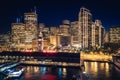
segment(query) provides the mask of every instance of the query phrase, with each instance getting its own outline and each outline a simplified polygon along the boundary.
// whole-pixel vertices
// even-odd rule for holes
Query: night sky
[[[37,11],[39,23],[45,23],[47,27],[52,26],[59,26],[62,22],[63,20],[67,19],[71,21],[75,21],[78,20],[78,14],[80,10],[81,7],[85,7],[91,11],[93,18],[93,22],[96,19],[98,19],[102,21],[102,23],[106,30],[109,30],[109,27],[114,26],[119,26],[120,24],[120,1],[118,0],[1,0],[0,3],[0,34],[5,33],[11,30],[11,24],[12,22],[16,22],[16,18],[20,17],[22,21],[25,12],[28,12],[33,11],[35,5],[37,9]]]

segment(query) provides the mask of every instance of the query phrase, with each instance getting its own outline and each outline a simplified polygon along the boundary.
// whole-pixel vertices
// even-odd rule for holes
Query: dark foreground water
[[[119,71],[115,69],[116,67],[112,64],[107,63],[93,62],[85,62],[85,71],[90,75],[92,80],[120,80],[120,69]]]
[[[81,69],[73,68],[65,68],[53,67],[49,67],[33,66],[24,66],[26,67],[26,71],[25,72],[19,79],[14,79],[17,80],[76,80],[75,77],[79,75],[81,71],[79,70]],[[85,70],[89,75],[91,79],[92,80],[120,80],[120,72],[116,70],[115,69],[113,65],[111,64],[106,63],[94,62],[85,62]],[[4,80],[4,79],[5,75],[4,77],[1,73],[0,76],[0,80]]]

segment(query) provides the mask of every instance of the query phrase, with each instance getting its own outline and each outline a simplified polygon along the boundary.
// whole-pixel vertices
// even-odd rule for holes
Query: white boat
[[[7,78],[16,78],[21,76],[25,70],[25,68],[23,67],[18,67],[20,68],[16,67],[18,68],[12,69],[7,70],[8,74],[7,72]]]
[[[20,77],[24,71],[23,67],[22,69],[18,71],[14,71],[10,73],[9,73],[8,77]]]

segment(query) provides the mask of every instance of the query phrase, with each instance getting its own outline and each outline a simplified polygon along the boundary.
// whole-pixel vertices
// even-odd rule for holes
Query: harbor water
[[[22,76],[14,80],[76,80],[76,76],[77,77],[80,75],[81,71],[79,68],[70,68],[54,67],[38,66],[25,66],[26,70],[25,71],[23,75],[22,73]],[[85,72],[90,76],[90,80],[120,80],[120,72],[116,70],[114,65],[109,63],[97,62],[85,62]],[[5,76],[2,74],[0,74],[0,80],[5,80]]]

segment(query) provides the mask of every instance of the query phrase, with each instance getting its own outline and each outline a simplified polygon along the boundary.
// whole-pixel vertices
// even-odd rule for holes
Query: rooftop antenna
[[[22,23],[23,19],[23,18],[24,17],[20,16],[20,20]]]
[[[34,8],[34,12],[37,13],[37,9],[35,5]]]
[[[19,21],[20,23],[20,18],[18,19]]]
[[[16,18],[16,23],[20,22],[19,21],[19,18]]]
[[[32,8],[31,11],[32,13]]]

